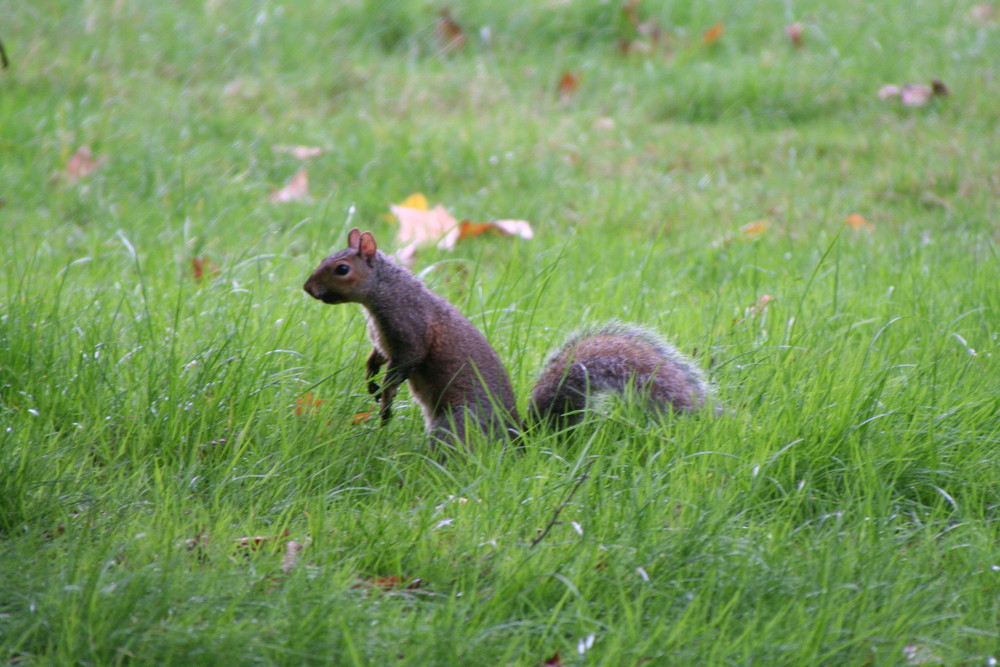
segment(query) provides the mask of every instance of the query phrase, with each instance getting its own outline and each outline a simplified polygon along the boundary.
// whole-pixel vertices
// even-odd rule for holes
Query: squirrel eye
[[[350,272],[350,265],[341,263],[336,266],[334,270],[334,273],[339,276],[344,276]]]

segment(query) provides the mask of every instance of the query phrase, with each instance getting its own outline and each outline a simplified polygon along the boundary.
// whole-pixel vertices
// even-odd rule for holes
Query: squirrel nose
[[[317,299],[321,299],[325,292],[322,286],[314,284],[311,280],[303,284],[303,289],[311,296]]]

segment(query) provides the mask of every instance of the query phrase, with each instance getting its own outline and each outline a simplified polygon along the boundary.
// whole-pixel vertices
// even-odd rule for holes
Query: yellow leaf
[[[397,205],[400,207],[421,210],[425,211],[429,210],[429,206],[428,201],[425,195],[419,192],[409,195],[401,204]]]
[[[765,233],[768,227],[768,220],[762,219],[743,225],[739,230],[741,238],[748,240],[758,237]]]

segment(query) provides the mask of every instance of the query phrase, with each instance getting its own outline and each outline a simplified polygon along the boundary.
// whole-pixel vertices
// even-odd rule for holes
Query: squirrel
[[[492,438],[518,438],[522,426],[509,376],[497,353],[482,334],[452,303],[428,289],[419,278],[378,249],[373,234],[354,229],[348,233],[348,248],[325,258],[302,286],[309,295],[327,304],[360,303],[366,310],[369,338],[374,348],[366,363],[367,390],[375,396],[383,424],[391,418],[393,400],[400,384],[409,381],[412,394],[421,405],[430,441],[466,447],[469,422]],[[528,422],[567,426],[579,422],[590,396],[605,392],[625,392],[630,386],[643,393],[651,410],[693,411],[703,406],[709,389],[699,367],[651,332],[629,325],[614,322],[573,336],[550,357],[533,389],[528,406]],[[387,366],[381,386],[374,381],[383,365]]]

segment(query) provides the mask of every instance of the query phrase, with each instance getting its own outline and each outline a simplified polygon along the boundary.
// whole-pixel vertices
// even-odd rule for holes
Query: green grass
[[[441,4],[419,0],[273,3],[232,0],[116,3],[40,1],[0,3],[0,34],[12,65],[0,74],[0,432],[0,658],[8,664],[538,664],[558,654],[564,664],[903,665],[909,660],[983,666],[1000,657],[1000,206],[999,22],[972,19],[972,2],[642,2],[667,36],[657,55],[622,55],[615,43],[631,31],[616,2],[452,4],[469,37],[464,52],[439,54],[434,27]],[[616,404],[567,437],[534,433],[520,455],[480,442],[472,455],[441,462],[429,454],[418,409],[403,391],[393,423],[351,425],[352,414],[372,408],[361,375],[367,348],[360,306],[325,307],[302,293],[301,283],[354,225],[373,230],[385,250],[395,248],[387,207],[417,190],[467,220],[520,218],[535,225],[534,241],[476,239],[451,252],[424,250],[414,268],[480,326],[507,364],[522,403],[545,354],[581,323],[620,318],[655,328],[709,368],[725,413],[660,422]],[[277,144],[315,144],[326,152],[308,163],[313,202],[277,205],[267,200],[301,166]],[[879,101],[879,86],[937,77],[952,93],[917,110]],[[106,162],[77,184],[58,175],[81,144]],[[577,93],[560,102],[555,85],[567,69],[581,78]],[[794,50],[782,29],[797,20],[805,26],[805,48]],[[280,567],[289,540],[305,545],[294,569]],[[191,261],[204,256],[220,271],[195,280]],[[770,223],[762,235],[746,239],[739,228],[758,219]],[[864,215],[874,229],[854,231],[843,224],[850,213]],[[720,21],[726,32],[708,48],[701,33]],[[253,535],[269,538],[253,550],[237,542]],[[748,311],[768,294],[767,310]]]

